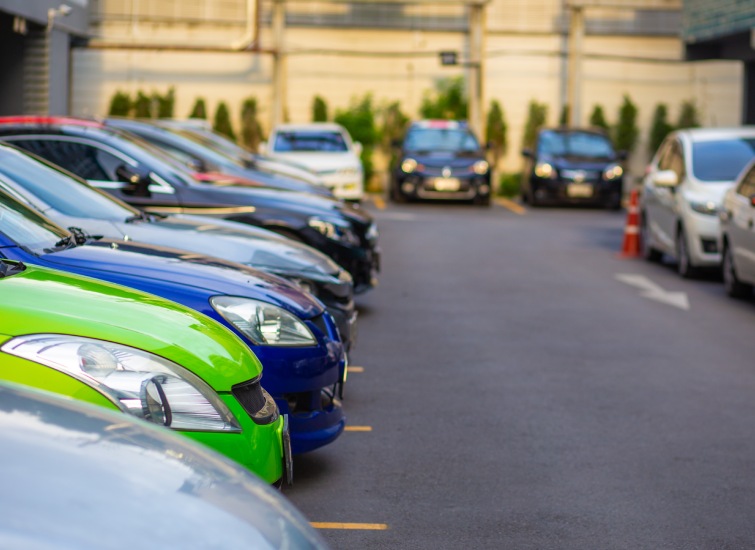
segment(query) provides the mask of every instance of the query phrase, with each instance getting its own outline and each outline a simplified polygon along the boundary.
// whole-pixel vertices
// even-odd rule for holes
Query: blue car
[[[335,440],[344,429],[345,419],[340,401],[335,397],[345,375],[345,354],[335,323],[319,301],[283,280],[240,264],[168,248],[107,239],[93,240],[79,230],[71,234],[6,193],[0,191],[0,257],[40,265],[125,285],[175,301],[208,315],[231,329],[246,342],[263,364],[263,386],[274,398],[282,414],[289,414],[292,449],[294,453],[308,452]]]

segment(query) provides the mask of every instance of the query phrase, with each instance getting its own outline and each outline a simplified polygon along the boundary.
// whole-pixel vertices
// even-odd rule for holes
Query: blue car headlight
[[[124,411],[145,420],[174,429],[201,431],[234,432],[242,431],[234,415],[211,387],[195,374],[173,362],[145,351],[128,346],[85,337],[55,334],[34,334],[14,338],[2,345],[2,351],[52,368],[69,375],[96,389]]]
[[[287,311],[277,306],[263,302],[247,298],[222,295],[212,297],[209,302],[218,313],[252,341],[255,345],[276,346],[313,346],[317,344],[315,337],[306,325],[299,319]]]
[[[308,226],[316,230],[329,239],[351,245],[359,245],[359,239],[350,227],[331,221],[318,218],[310,218],[308,222]]]

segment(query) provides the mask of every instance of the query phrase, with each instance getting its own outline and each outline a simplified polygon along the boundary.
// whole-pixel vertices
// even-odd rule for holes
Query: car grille
[[[247,413],[251,416],[257,415],[262,410],[266,403],[266,399],[262,391],[260,383],[260,377],[256,379],[233,386],[231,390],[233,395],[239,402]]]

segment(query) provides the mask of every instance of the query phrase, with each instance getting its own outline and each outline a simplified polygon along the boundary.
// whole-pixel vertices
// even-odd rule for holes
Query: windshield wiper
[[[4,261],[0,261],[0,278],[4,278],[24,271],[26,267],[24,263],[20,261],[13,263],[7,263]]]
[[[147,221],[147,222],[151,221],[150,215],[143,211],[142,211],[137,214],[126,218],[124,223],[133,223],[139,221]]]
[[[74,236],[76,245],[81,245],[85,244],[89,240],[98,240],[104,237],[101,235],[91,235],[82,229],[78,227],[73,226],[68,228],[68,229],[72,234]]]

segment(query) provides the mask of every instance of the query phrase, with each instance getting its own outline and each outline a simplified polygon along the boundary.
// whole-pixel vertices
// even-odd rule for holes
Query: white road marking
[[[670,291],[665,290],[645,276],[633,274],[616,274],[615,278],[624,283],[637,288],[641,291],[640,296],[669,305],[687,311],[690,309],[690,304],[686,293]]]

